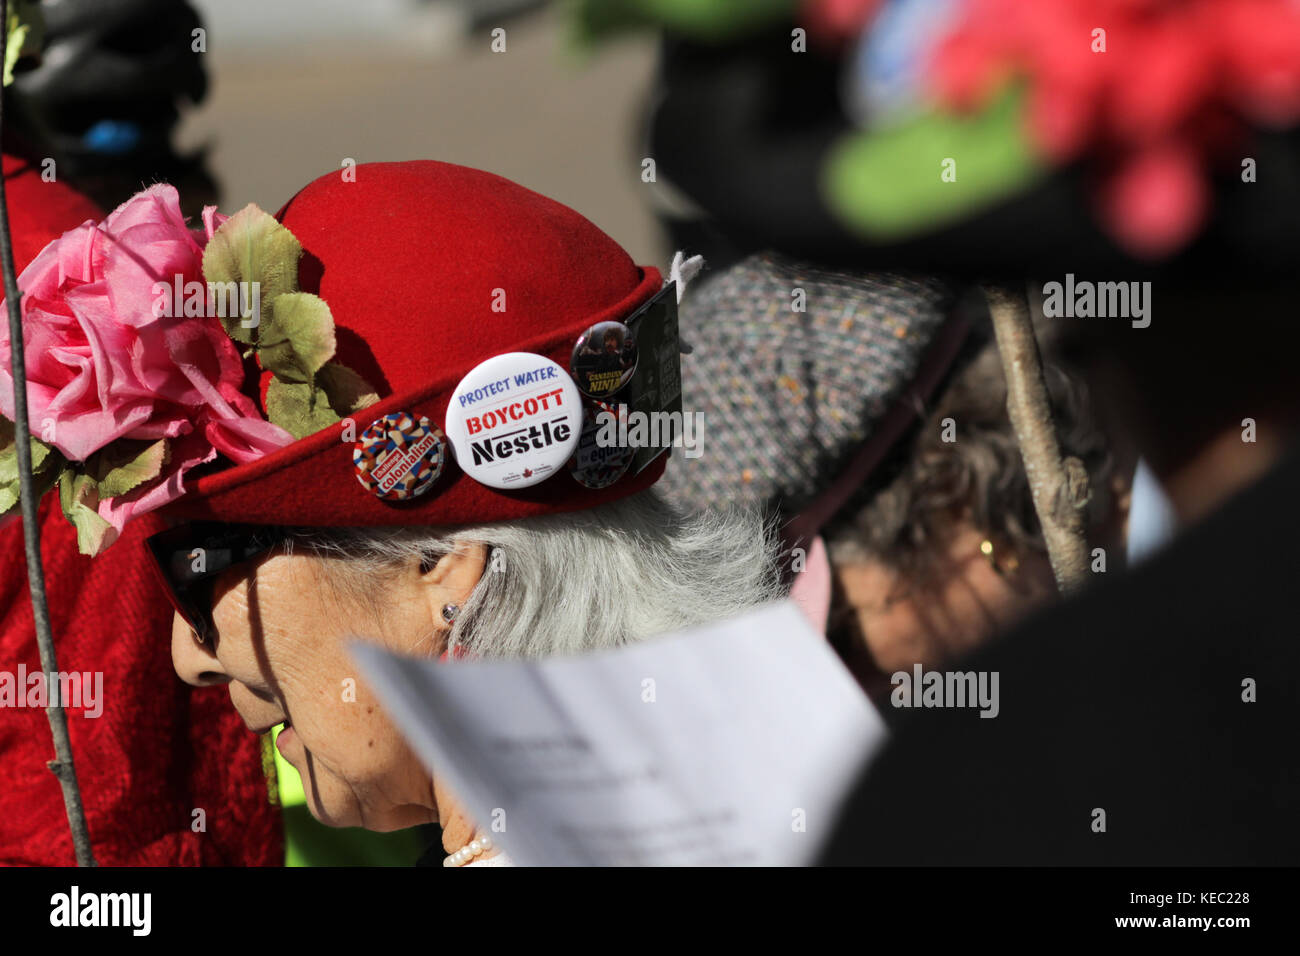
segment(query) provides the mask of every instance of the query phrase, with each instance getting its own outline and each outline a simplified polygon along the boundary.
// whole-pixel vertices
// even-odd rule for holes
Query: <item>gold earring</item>
[[[980,543],[980,550],[987,560],[994,571],[1004,578],[1018,570],[1018,560],[1013,553],[999,562],[991,539],[987,538]]]

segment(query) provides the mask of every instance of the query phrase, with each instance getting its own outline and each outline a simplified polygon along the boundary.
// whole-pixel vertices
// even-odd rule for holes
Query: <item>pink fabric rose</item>
[[[98,513],[118,531],[134,515],[156,509],[182,495],[184,473],[222,453],[237,463],[249,462],[294,440],[286,431],[261,418],[256,405],[239,390],[245,376],[239,353],[216,316],[157,315],[155,283],[202,282],[202,249],[224,219],[211,206],[203,212],[203,227],[191,230],[182,216],[175,188],[157,184],[133,196],[101,223],[87,222],[50,243],[21,274],[29,419],[33,433],[72,461],[81,461],[118,439],[168,439],[170,457],[161,474],[128,493],[99,503]],[[0,413],[13,420],[15,412],[8,329],[0,330]],[[180,301],[170,311],[183,313]]]

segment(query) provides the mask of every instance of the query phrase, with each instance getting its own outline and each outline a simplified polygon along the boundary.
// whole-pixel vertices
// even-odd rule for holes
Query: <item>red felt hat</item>
[[[568,369],[576,340],[594,323],[627,318],[662,288],[658,269],[636,266],[619,245],[573,210],[493,174],[437,161],[366,164],[320,177],[295,195],[275,217],[302,243],[298,285],[327,302],[336,327],[337,360],[364,376],[379,395],[379,403],[254,461],[187,481],[187,493],[167,507],[169,515],[241,523],[320,526],[457,525],[584,509],[640,491],[659,479],[668,455],[598,491],[582,486],[564,469],[532,487],[501,490],[475,481],[449,462],[428,492],[401,502],[382,499],[359,483],[353,460],[354,438],[384,414],[404,412],[444,429],[452,392],[465,375],[489,358],[509,352],[538,353]]]
[[[67,228],[89,219],[99,219],[101,212],[92,200],[62,183],[45,177],[46,167],[32,160],[5,152],[2,158],[15,266],[19,272],[54,238]]]

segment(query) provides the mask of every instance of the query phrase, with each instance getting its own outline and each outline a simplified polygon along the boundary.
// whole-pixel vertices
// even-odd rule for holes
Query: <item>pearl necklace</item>
[[[443,862],[443,867],[458,867],[466,865],[475,858],[489,851],[494,847],[490,837],[484,836],[472,841],[467,845],[447,856]]]

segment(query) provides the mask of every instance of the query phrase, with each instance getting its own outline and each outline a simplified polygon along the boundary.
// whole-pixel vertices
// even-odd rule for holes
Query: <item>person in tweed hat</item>
[[[695,351],[683,370],[684,407],[704,413],[709,454],[674,460],[663,481],[677,501],[698,511],[736,504],[764,507],[780,519],[795,596],[832,639],[864,684],[879,690],[883,675],[920,663],[931,666],[992,635],[1056,592],[1023,467],[1005,407],[1005,387],[986,312],[959,284],[933,275],[840,271],[769,251],[756,254],[693,288],[682,313],[682,335]],[[1095,490],[1090,512],[1096,540],[1110,542],[1118,530],[1123,484],[1077,378],[1050,361],[1047,377],[1065,452],[1086,462]],[[829,546],[826,566],[819,531]]]

